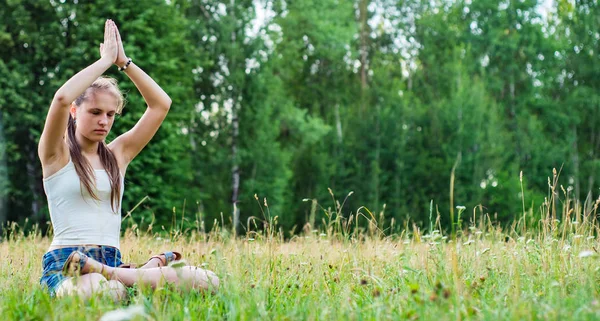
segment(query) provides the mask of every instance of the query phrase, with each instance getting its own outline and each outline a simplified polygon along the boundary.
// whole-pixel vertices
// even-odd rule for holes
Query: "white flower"
[[[100,321],[125,321],[133,319],[137,316],[141,316],[148,319],[148,315],[145,312],[144,306],[137,305],[135,306],[131,306],[123,309],[119,309],[107,312],[100,319]]]
[[[581,258],[590,257],[596,255],[594,251],[588,250],[583,250],[585,251],[581,251],[578,256]]]

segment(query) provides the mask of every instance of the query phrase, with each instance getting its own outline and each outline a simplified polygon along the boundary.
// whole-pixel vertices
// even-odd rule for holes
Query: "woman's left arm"
[[[147,104],[148,108],[140,119],[132,129],[118,137],[109,145],[113,151],[118,152],[121,156],[125,166],[136,157],[139,152],[143,149],[155,134],[165,118],[170,108],[172,100],[158,84],[138,66],[131,61],[124,71],[133,82],[143,97]],[[115,65],[122,67],[125,66],[129,60],[125,54],[118,28],[116,34],[119,52]]]

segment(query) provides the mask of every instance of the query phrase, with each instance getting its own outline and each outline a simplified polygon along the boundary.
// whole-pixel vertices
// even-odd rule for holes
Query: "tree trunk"
[[[573,138],[573,150],[571,154],[572,155],[573,169],[574,180],[575,198],[579,202],[580,192],[579,168],[579,158],[577,140],[578,139],[577,134],[577,130],[576,126],[573,126],[572,130]]]
[[[35,149],[35,144],[31,144],[34,146],[30,146],[27,151],[26,169],[28,185],[32,195],[31,207],[32,219],[33,222],[41,224],[44,221],[42,216],[41,209],[42,206],[41,201],[41,197],[44,193],[43,188],[41,184],[42,180],[42,176],[39,170],[40,167],[38,157]],[[30,136],[30,142],[35,142],[34,138]]]
[[[2,112],[0,109],[0,233],[2,228],[2,227],[6,220],[7,214],[7,194],[9,182],[8,181],[8,174],[6,160],[6,141],[4,136],[3,127]]]
[[[233,225],[232,230],[236,236],[239,225],[239,220],[240,212],[237,203],[238,203],[240,179],[238,160],[238,150],[237,143],[239,132],[239,122],[237,110],[237,102],[234,97],[232,104],[232,143],[231,147],[232,157],[232,200],[231,198],[233,209]],[[235,0],[231,0],[230,3],[233,20],[235,22]],[[234,45],[236,41],[235,27],[231,34],[231,41]],[[234,70],[235,62],[233,60],[234,52],[229,62],[231,62],[229,70]],[[235,91],[231,94],[234,95]]]
[[[342,127],[340,114],[339,109],[339,104],[335,104],[335,109],[336,127],[338,139],[338,143],[341,145],[343,141],[343,132]]]
[[[239,129],[238,116],[236,110],[235,103],[232,109],[232,125],[233,129],[232,134],[232,144],[231,148],[232,154],[232,160],[233,164],[232,169],[232,194],[233,216],[233,230],[236,235],[239,224],[239,214],[240,214],[238,206],[237,206],[239,194],[239,187],[240,181],[238,160],[237,159],[238,155],[237,146],[237,140],[239,133]]]
[[[367,21],[368,15],[368,0],[359,0],[359,5],[360,41],[360,58],[361,64],[360,68],[361,86],[361,107],[360,105],[361,112],[365,110],[367,101],[366,90],[368,85],[367,81],[368,63],[368,45],[369,29]]]

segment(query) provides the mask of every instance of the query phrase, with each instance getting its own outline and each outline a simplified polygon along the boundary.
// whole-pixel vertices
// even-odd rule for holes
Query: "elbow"
[[[57,92],[53,98],[53,103],[58,105],[61,106],[66,106],[70,105],[70,103],[65,95],[59,92]]]
[[[172,101],[168,96],[160,105],[162,108],[163,109],[168,112],[170,109],[171,103],[172,105]]]

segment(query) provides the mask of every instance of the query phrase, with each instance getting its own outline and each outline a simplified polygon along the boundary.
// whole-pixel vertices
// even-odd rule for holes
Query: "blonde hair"
[[[94,81],[85,91],[82,95],[81,95],[74,101],[75,105],[79,106],[90,98],[90,94],[92,94],[98,91],[106,91],[108,92],[117,98],[117,104],[116,113],[119,114],[121,113],[125,103],[124,97],[118,86],[117,80],[111,77],[105,76],[101,76]]]

